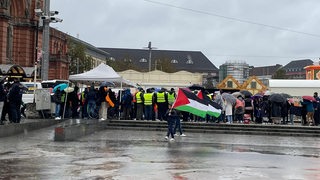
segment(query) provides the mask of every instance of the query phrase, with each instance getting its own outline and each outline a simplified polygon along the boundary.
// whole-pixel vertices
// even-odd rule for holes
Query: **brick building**
[[[39,19],[34,10],[35,9],[43,9],[44,0],[0,0],[0,72],[0,76],[6,75],[19,77],[25,81],[33,79],[34,75],[34,65],[37,58],[37,45],[39,50],[42,49],[42,27],[38,27]],[[49,79],[68,79],[68,60],[66,55],[67,51],[67,36],[66,34],[55,29],[51,28],[50,31],[50,48],[49,73],[48,75]],[[37,73],[38,77],[39,78],[39,73]]]

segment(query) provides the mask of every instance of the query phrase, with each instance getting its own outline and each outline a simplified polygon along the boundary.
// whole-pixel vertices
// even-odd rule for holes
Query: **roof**
[[[299,68],[301,68],[301,70],[305,70],[303,68],[310,65],[312,65],[315,63],[312,60],[308,59],[305,59],[301,60],[295,60],[290,62],[282,68],[284,69]]]
[[[71,39],[71,40],[81,44],[85,46],[86,48],[86,53],[91,56],[97,58],[104,60],[109,56],[109,52],[108,54],[107,52],[100,49],[84,41],[74,37],[70,35],[68,35],[68,38]]]
[[[103,63],[101,63],[101,64],[94,68],[89,71],[83,73],[71,75],[69,76],[69,80],[74,81],[80,82],[86,84],[87,82],[87,84],[91,82],[105,82],[103,81],[110,82],[115,82],[124,83],[128,85],[135,86],[133,83],[123,78],[117,73],[115,72],[113,68]]]
[[[207,73],[209,72],[218,71],[218,68],[200,51],[185,51],[163,50],[151,50],[151,61],[152,65],[151,66],[153,71],[157,60],[158,59],[165,59],[169,60],[177,71],[184,70],[190,72]],[[100,48],[110,54],[109,58],[114,58],[115,61],[120,60],[127,59],[129,60],[138,67],[142,69],[142,71],[147,71],[149,68],[149,62],[148,64],[150,50],[146,49],[134,49],[112,48]]]
[[[273,66],[254,67],[253,66],[250,70],[250,76],[262,76],[271,75],[275,74],[275,73],[278,69],[282,67],[282,65],[278,64],[277,64]]]

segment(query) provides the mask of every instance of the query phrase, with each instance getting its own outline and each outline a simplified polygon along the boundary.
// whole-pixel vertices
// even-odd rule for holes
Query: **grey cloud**
[[[184,50],[197,50],[202,51],[217,67],[228,60],[243,60],[252,65],[258,66],[280,64],[284,65],[294,59],[306,57],[315,60],[317,56],[320,37],[296,33],[268,27],[263,24],[314,34],[320,34],[320,28],[318,24],[318,18],[320,14],[320,1],[316,0],[233,0],[203,0],[199,1],[185,0],[153,0],[157,2],[170,4],[174,7],[153,3],[142,0],[118,0],[114,1],[108,0],[53,0],[50,8],[61,12],[60,16],[64,19],[63,23],[51,25],[74,36],[79,34],[80,38],[96,46],[103,47],[144,48],[150,40],[159,49]],[[241,22],[241,20],[249,21],[262,24],[262,25]],[[221,15],[227,18],[223,18],[215,15]],[[175,7],[182,7],[186,9],[180,9]],[[231,18],[239,19],[239,21]]]

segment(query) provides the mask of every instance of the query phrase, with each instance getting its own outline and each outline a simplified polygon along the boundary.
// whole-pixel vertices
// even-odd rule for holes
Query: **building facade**
[[[295,60],[290,62],[282,68],[286,71],[286,75],[287,79],[306,79],[306,71],[305,67],[315,64],[314,63],[312,60],[308,59],[304,59],[300,60]]]
[[[249,76],[249,66],[246,62],[242,61],[227,61],[227,62],[221,65],[219,69],[219,82],[220,82],[228,76],[231,76],[236,79],[239,83],[243,83]]]
[[[35,9],[43,9],[44,1],[42,0],[0,0],[0,71],[0,76],[18,77],[23,81],[28,81],[33,79],[35,70],[35,62],[40,61],[37,64],[37,77],[40,78],[39,76],[41,68],[41,58],[42,54],[40,50],[42,49],[42,28],[38,25],[41,24],[41,20],[35,12]],[[68,75],[68,60],[66,55],[67,53],[67,38],[66,34],[51,28],[50,31],[50,54],[48,75],[49,79],[67,79]]]

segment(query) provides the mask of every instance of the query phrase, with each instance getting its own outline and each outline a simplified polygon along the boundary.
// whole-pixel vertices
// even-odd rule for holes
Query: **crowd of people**
[[[210,100],[216,103],[221,107],[222,111],[219,117],[208,116],[205,118],[198,117],[187,112],[181,112],[174,110],[171,106],[177,96],[174,87],[169,90],[163,88],[159,89],[151,88],[146,89],[138,88],[136,92],[132,92],[131,89],[125,89],[116,93],[109,87],[105,85],[100,85],[97,89],[93,84],[79,93],[80,89],[76,86],[70,91],[65,91],[59,88],[55,90],[51,100],[56,104],[54,117],[57,121],[62,118],[93,118],[103,120],[114,118],[129,120],[164,121],[168,121],[168,131],[167,138],[173,138],[172,131],[174,135],[177,127],[181,136],[182,134],[180,121],[208,122],[217,123],[255,123],[294,124],[294,117],[301,117],[301,125],[319,126],[320,120],[320,107],[318,93],[315,92],[312,100],[308,99],[301,99],[298,105],[289,98],[279,101],[272,99],[270,94],[245,95],[237,94],[232,102],[225,96],[226,92],[217,92],[213,93],[203,92],[205,96],[208,96]],[[20,123],[21,119],[21,115],[25,116],[22,99],[23,89],[18,79],[14,79],[13,82],[5,82],[5,79],[0,79],[0,113],[1,119],[0,124],[7,120],[5,115],[8,115],[8,120],[13,123]]]
[[[295,98],[291,97],[288,97],[288,95],[279,93],[269,94],[260,94],[247,96],[241,95],[237,95],[234,102],[229,101],[223,97],[225,93],[218,93],[213,95],[213,100],[219,104],[220,104],[222,108],[222,115],[213,121],[219,123],[224,122],[229,124],[234,122],[241,123],[254,123],[259,124],[263,123],[272,124],[294,124],[294,118],[297,117],[301,118],[301,125],[318,126],[320,122],[320,99],[317,92],[314,92],[313,96],[305,96],[308,98],[304,98],[304,96]]]
[[[114,118],[114,119],[118,118],[127,120],[166,121],[168,122],[168,132],[166,139],[173,141],[175,136],[185,136],[182,130],[180,120],[181,113],[176,110],[171,108],[176,96],[175,90],[173,88],[169,91],[163,88],[157,91],[153,88],[150,88],[145,91],[143,88],[138,88],[137,91],[132,93],[130,89],[126,89],[116,94],[110,87],[101,85],[97,89],[93,84],[89,87],[85,88],[82,92],[78,92],[79,88],[75,86],[73,91],[68,93],[58,88],[54,91],[53,100],[56,104],[55,113],[55,119],[59,121],[63,115],[65,119],[69,117],[74,118],[80,118],[88,119],[93,118],[103,120]],[[169,139],[170,134],[171,138]]]

